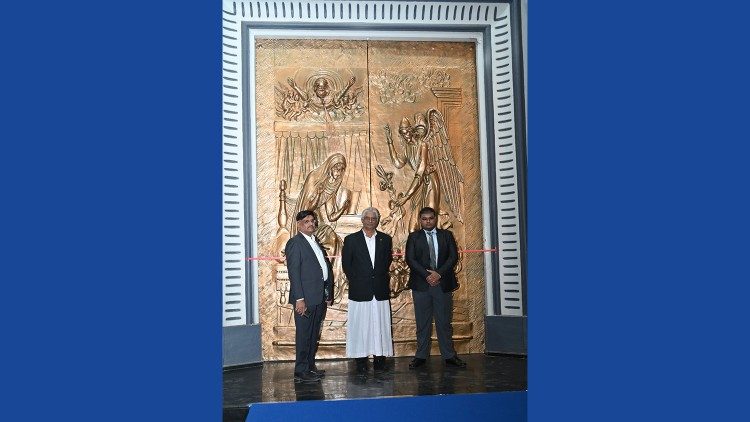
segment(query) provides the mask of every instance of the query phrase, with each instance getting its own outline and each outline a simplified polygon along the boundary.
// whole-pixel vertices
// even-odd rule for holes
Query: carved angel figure
[[[390,127],[387,123],[384,128],[391,160],[394,166],[399,169],[407,165],[415,172],[410,185],[405,193],[399,193],[396,199],[390,202],[391,209],[396,210],[411,199],[413,211],[429,205],[441,214],[449,213],[450,218],[462,222],[462,197],[461,193],[463,178],[452,155],[444,119],[441,113],[435,109],[429,109],[424,113],[417,113],[414,117],[414,125],[407,116],[402,119],[398,131],[403,154],[399,153],[393,143]],[[409,231],[419,230],[420,226],[417,215]],[[448,206],[441,208],[441,203]]]
[[[340,90],[336,90],[337,82],[326,76],[321,76],[309,80],[308,91],[303,87],[299,86],[293,78],[287,78],[288,88],[280,84],[275,87],[276,103],[276,115],[287,120],[298,120],[302,118],[309,118],[315,121],[336,122],[350,120],[360,116],[364,111],[364,107],[358,103],[358,97],[362,91],[362,87],[352,89],[356,79],[353,75]]]

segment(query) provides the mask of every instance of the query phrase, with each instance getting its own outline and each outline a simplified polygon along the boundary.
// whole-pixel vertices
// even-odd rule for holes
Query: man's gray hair
[[[380,220],[380,214],[377,208],[373,207],[368,207],[363,210],[361,215],[364,220],[365,215],[369,213],[374,213],[378,221]]]

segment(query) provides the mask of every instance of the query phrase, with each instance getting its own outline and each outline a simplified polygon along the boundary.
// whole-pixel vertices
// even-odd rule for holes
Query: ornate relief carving
[[[463,223],[462,212],[463,207],[461,190],[463,182],[463,177],[452,155],[444,117],[438,110],[430,109],[423,113],[415,113],[413,125],[408,117],[402,117],[398,131],[401,154],[394,145],[390,127],[386,122],[384,129],[390,158],[393,165],[398,169],[404,168],[407,164],[413,173],[409,187],[393,197],[395,192],[389,191],[392,198],[388,205],[392,211],[382,222],[383,227],[396,226],[404,214],[403,206],[407,201],[411,201],[411,210],[416,211],[427,206],[434,208],[441,217],[439,221],[443,228],[453,227],[453,220]],[[408,226],[411,231],[421,228],[417,218]],[[382,180],[380,185],[388,187],[388,181]],[[379,170],[378,175],[383,179]],[[448,207],[443,207],[444,202]],[[387,173],[383,172],[387,178]]]
[[[342,88],[341,84],[342,76],[334,72],[319,71],[308,76],[301,88],[293,77],[286,78],[287,86],[279,82],[275,89],[276,115],[290,121],[308,120],[319,122],[342,122],[355,119],[365,113],[365,108],[359,101],[359,97],[362,92],[362,87],[352,88],[356,81],[356,77],[352,75]]]
[[[442,227],[451,227],[460,245],[481,242],[481,230],[465,231],[465,224],[480,227],[481,206],[465,208],[464,203],[478,204],[478,148],[475,94],[461,94],[475,89],[473,45],[457,43],[368,42],[345,40],[264,40],[256,44],[257,160],[250,168],[256,172],[258,188],[258,251],[280,258],[276,261],[261,261],[258,266],[259,306],[261,319],[264,360],[294,359],[294,324],[288,299],[289,281],[282,253],[287,240],[297,232],[293,214],[302,209],[314,209],[319,221],[316,234],[334,263],[335,290],[334,305],[328,308],[322,328],[319,357],[343,357],[345,342],[349,288],[338,258],[343,237],[361,229],[359,211],[368,206],[379,207],[383,218],[379,229],[393,234],[395,255],[391,271],[391,303],[395,351],[398,356],[413,353],[415,345],[415,325],[411,295],[407,293],[409,271],[402,254],[407,234],[416,227],[415,208],[428,204],[439,210]],[[461,289],[454,294],[454,339],[458,352],[483,351],[483,263],[481,257],[460,257]],[[421,69],[424,62],[432,63],[430,68],[410,73],[398,69]],[[318,63],[325,56],[327,68],[310,67],[310,63]],[[391,125],[400,127],[397,134],[390,134]],[[434,56],[420,57],[427,50]],[[470,181],[464,188],[464,176]]]
[[[410,103],[416,103],[424,93],[433,88],[450,86],[450,75],[441,69],[425,69],[420,74],[398,73],[394,73],[384,70],[380,70],[375,76],[371,78],[371,83],[378,95],[381,103],[392,105],[397,105],[405,102]]]

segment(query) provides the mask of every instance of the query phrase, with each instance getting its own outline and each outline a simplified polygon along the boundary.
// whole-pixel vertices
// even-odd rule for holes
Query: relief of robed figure
[[[336,273],[340,273],[340,261],[336,258],[340,253],[343,238],[335,232],[335,224],[349,209],[352,203],[352,194],[350,190],[341,186],[347,165],[345,156],[340,153],[333,153],[324,162],[308,174],[296,199],[287,199],[284,191],[281,196],[283,204],[279,210],[280,216],[286,213],[286,202],[294,204],[292,216],[303,210],[309,210],[314,212],[317,225],[314,235],[328,255]],[[281,227],[277,235],[276,246],[279,254],[283,256],[283,247],[288,239],[298,234],[293,219],[283,218],[279,221],[289,221],[293,223],[287,227]],[[342,285],[344,281],[341,277],[336,277],[334,295],[334,301],[340,298],[343,292]],[[284,188],[287,183],[281,183]]]

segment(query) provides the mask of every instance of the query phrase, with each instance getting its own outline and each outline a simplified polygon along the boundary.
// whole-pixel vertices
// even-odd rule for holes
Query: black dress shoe
[[[410,362],[409,367],[410,369],[414,369],[422,366],[426,363],[426,359],[419,358],[415,358]]]
[[[445,360],[445,364],[448,366],[462,367],[460,368],[466,367],[466,363],[462,360],[457,356],[457,355],[453,357]]]
[[[368,359],[367,357],[364,357],[360,358],[355,358],[357,372],[361,374],[367,372],[368,370]]]
[[[326,376],[325,375],[326,371],[322,369],[313,368],[308,372],[310,372],[317,376],[321,378]]]
[[[374,370],[378,371],[382,371],[385,370],[385,357],[383,356],[375,356],[374,359]]]
[[[315,376],[312,372],[308,371],[309,372],[301,373],[295,373],[294,376],[294,382],[297,383],[311,383],[320,382],[320,377],[316,375]]]

